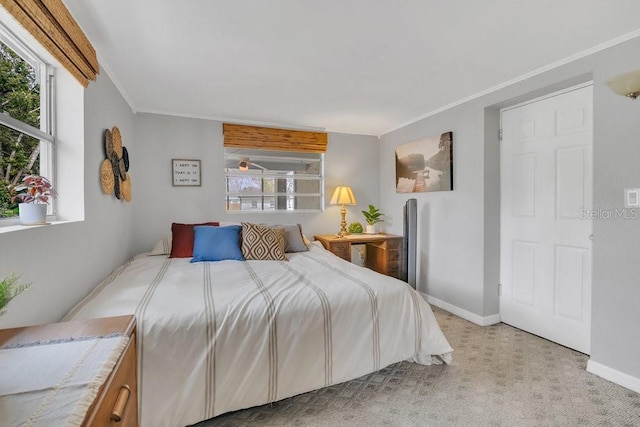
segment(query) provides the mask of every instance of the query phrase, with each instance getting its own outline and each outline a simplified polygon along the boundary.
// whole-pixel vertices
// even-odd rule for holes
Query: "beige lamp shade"
[[[345,205],[356,205],[356,200],[350,187],[346,186],[340,186],[336,188],[336,189],[330,202],[331,205],[341,205],[341,227],[338,237],[344,237],[349,234],[346,228],[346,210]]]
[[[615,93],[635,99],[636,97],[640,96],[640,70],[636,70],[616,77],[609,80],[607,84]]]
[[[330,202],[331,205],[356,205],[356,200],[350,187],[346,186],[338,186],[335,191]]]

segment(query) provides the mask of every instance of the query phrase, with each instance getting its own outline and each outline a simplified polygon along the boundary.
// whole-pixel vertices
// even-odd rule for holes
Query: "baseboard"
[[[501,322],[500,314],[496,314],[489,316],[481,316],[441,300],[420,292],[423,297],[428,303],[447,311],[473,323],[482,326],[487,326],[499,323]]]
[[[593,374],[619,385],[635,392],[640,393],[640,379],[624,373],[594,361],[590,359],[587,364],[587,371]]]

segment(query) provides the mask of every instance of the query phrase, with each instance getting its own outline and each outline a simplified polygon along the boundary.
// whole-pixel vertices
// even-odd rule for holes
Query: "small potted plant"
[[[369,211],[362,211],[362,212],[368,225],[367,225],[365,233],[368,234],[376,234],[377,230],[375,224],[384,221],[380,218],[385,215],[381,213],[379,209],[375,208],[373,205],[369,205]]]
[[[48,179],[42,176],[36,175],[28,175],[23,178],[22,183],[12,188],[12,201],[20,200],[19,207],[19,212],[20,220],[23,225],[35,225],[46,224],[46,220],[47,206],[49,201],[57,197],[57,193]]]
[[[360,234],[364,232],[363,227],[361,223],[359,222],[353,222],[349,225],[348,230],[350,234]]]

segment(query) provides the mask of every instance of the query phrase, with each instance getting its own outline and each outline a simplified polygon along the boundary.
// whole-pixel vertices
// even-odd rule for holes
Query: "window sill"
[[[300,209],[298,210],[226,210],[227,214],[235,215],[244,214],[287,214],[308,213],[320,213],[324,211],[317,209]]]
[[[27,230],[39,228],[59,225],[77,222],[72,220],[60,221],[52,220],[46,224],[36,225],[21,225],[18,221],[14,222],[14,221],[7,220],[7,225],[0,223],[0,234]]]

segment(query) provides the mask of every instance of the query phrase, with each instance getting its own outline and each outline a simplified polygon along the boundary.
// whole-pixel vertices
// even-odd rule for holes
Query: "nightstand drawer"
[[[124,352],[106,383],[105,387],[96,399],[95,408],[86,418],[86,425],[100,427],[104,426],[133,427],[138,425],[137,379],[136,372],[137,367],[135,334],[133,334]]]
[[[390,251],[398,251],[402,250],[402,239],[391,239],[386,242],[386,249]]]
[[[330,250],[332,252],[337,256],[346,260],[350,261],[351,258],[350,249],[351,246],[349,242],[332,242]]]
[[[388,250],[387,253],[387,261],[390,263],[396,263],[400,261],[401,259],[402,252],[399,250]]]

